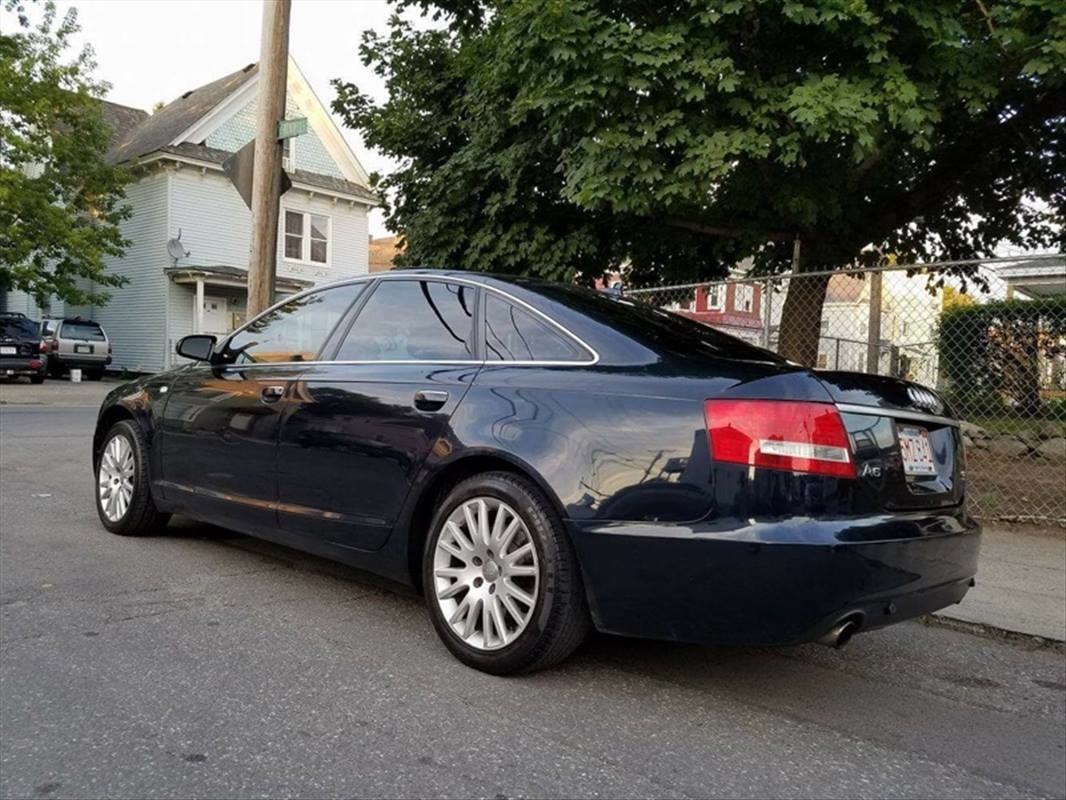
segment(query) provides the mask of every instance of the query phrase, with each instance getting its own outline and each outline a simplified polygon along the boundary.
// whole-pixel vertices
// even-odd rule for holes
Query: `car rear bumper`
[[[0,358],[0,377],[25,376],[42,375],[45,371],[45,365],[43,359],[37,358]]]
[[[57,355],[53,354],[48,357],[56,364],[66,368],[97,369],[102,369],[111,363],[112,359],[110,356],[102,356],[96,357],[88,355]]]
[[[980,537],[980,525],[960,512],[939,514],[889,515],[831,520],[802,518],[667,525],[648,523],[571,523],[596,627],[608,633],[692,642],[755,645],[785,645],[817,640],[845,618],[861,619],[859,631],[873,629],[934,611],[960,601],[972,584],[976,571]]]

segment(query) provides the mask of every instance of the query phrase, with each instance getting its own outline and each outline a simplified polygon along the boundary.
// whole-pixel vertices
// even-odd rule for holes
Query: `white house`
[[[60,301],[40,310],[24,295],[9,292],[1,307],[35,316],[79,313],[102,324],[113,342],[113,368],[148,372],[164,369],[174,363],[173,347],[180,337],[195,332],[223,334],[244,322],[251,225],[250,211],[222,169],[223,162],[255,137],[258,67],[253,64],[184,94],[153,113],[105,102],[105,118],[115,131],[108,159],[131,166],[137,178],[126,190],[132,214],[120,228],[131,244],[122,258],[108,260],[106,270],[126,276],[128,284],[112,291],[107,305],[85,309],[65,308]],[[308,133],[285,142],[284,165],[293,187],[281,197],[275,289],[280,296],[318,284],[368,272],[368,210],[379,202],[369,188],[366,172],[294,61],[289,59],[286,118],[307,117]],[[187,256],[175,258],[168,253],[168,242],[179,237]]]

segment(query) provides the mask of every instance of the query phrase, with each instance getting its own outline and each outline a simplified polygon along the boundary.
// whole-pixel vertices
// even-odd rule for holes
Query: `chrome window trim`
[[[574,361],[531,360],[527,361],[447,360],[348,361],[334,360],[287,362],[254,362],[258,366],[277,366],[339,364],[452,364],[465,365],[482,364],[486,366],[551,366],[582,367],[596,365],[600,359],[599,353],[591,346],[560,323],[527,302],[503,290],[468,278],[437,275],[392,273],[388,274],[368,274],[313,287],[287,297],[271,306],[223,338],[219,346],[225,347],[231,339],[262,316],[290,302],[317,292],[354,284],[393,280],[426,280],[467,285],[491,292],[527,310],[540,318],[574,341],[590,355],[590,360]],[[251,364],[238,365],[228,364],[214,367],[228,369],[234,367],[248,368]]]
[[[960,420],[933,414],[883,407],[841,403],[837,403],[837,407],[841,412],[865,415],[886,416],[901,419],[926,422],[956,427],[960,426]]]

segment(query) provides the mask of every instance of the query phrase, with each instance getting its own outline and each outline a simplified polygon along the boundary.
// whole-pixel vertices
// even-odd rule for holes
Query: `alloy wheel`
[[[498,499],[485,496],[467,500],[455,508],[444,523],[436,541],[433,566],[435,600],[443,618],[454,634],[469,646],[482,651],[498,650],[513,642],[526,629],[537,604],[540,570],[536,547],[527,525],[514,509]]]
[[[108,442],[101,456],[98,474],[98,491],[101,509],[109,522],[118,522],[125,514],[131,502],[134,488],[133,483],[136,465],[133,449],[125,436],[116,435]]]

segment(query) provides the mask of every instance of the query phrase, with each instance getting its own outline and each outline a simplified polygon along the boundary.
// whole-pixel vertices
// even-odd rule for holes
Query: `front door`
[[[231,330],[230,317],[227,307],[226,298],[217,296],[205,296],[203,311],[203,332],[220,336],[224,336]]]
[[[257,531],[276,527],[277,480],[277,444],[280,419],[291,402],[291,387],[309,360],[313,362],[331,331],[348,309],[358,291],[354,286],[341,286],[294,298],[254,320],[223,345],[212,364],[198,364],[179,372],[168,389],[169,395],[162,419],[161,470],[165,497],[190,516],[242,530]]]
[[[391,278],[380,280],[345,336],[339,338],[335,360],[321,362],[308,369],[296,383],[281,427],[279,455],[279,521],[283,530],[312,535],[345,546],[371,551],[383,545],[391,532],[417,474],[431,448],[449,445],[449,419],[468,389],[480,366],[473,345],[475,289],[443,280]]]

